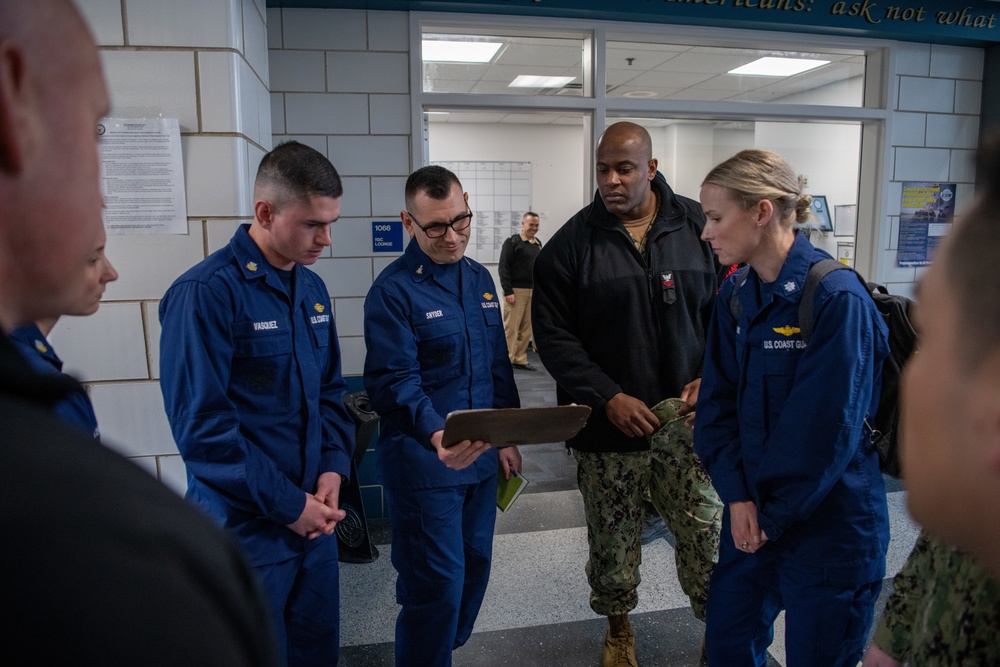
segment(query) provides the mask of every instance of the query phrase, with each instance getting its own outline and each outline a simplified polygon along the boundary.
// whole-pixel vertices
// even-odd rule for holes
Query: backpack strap
[[[814,328],[814,297],[816,288],[823,278],[832,271],[841,270],[853,270],[852,268],[834,259],[823,259],[811,265],[806,280],[799,306],[799,326],[802,339],[808,342]]]

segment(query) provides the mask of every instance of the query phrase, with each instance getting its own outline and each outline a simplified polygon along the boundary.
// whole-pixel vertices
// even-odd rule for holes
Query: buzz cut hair
[[[279,208],[286,204],[306,202],[314,196],[330,197],[337,200],[344,194],[342,181],[336,169],[326,156],[316,150],[297,141],[287,141],[277,145],[274,149],[265,155],[258,168],[255,183],[254,199],[269,199]]]
[[[444,167],[436,165],[423,167],[413,172],[407,179],[404,192],[406,204],[408,209],[413,207],[413,203],[418,193],[423,192],[430,198],[436,200],[445,200],[450,196],[453,185],[457,184],[460,190],[462,189],[461,182],[453,172]]]

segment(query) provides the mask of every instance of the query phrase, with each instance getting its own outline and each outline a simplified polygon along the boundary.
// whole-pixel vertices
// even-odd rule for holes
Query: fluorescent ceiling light
[[[507,87],[542,88],[560,88],[573,81],[576,77],[566,76],[546,76],[518,75]]]
[[[494,42],[449,41],[445,40],[423,40],[422,45],[422,61],[447,62],[486,63],[490,61],[503,44]]]
[[[771,57],[764,57],[730,71],[729,74],[738,75],[783,77],[790,76],[822,66],[831,62],[826,60]]]

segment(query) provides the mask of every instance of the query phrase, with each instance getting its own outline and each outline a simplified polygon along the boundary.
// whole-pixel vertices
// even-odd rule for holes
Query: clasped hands
[[[338,523],[346,518],[346,512],[339,508],[339,495],[342,479],[340,473],[328,472],[320,475],[317,484],[316,494],[306,493],[306,505],[298,519],[287,527],[298,534],[311,540],[323,535],[332,535]]]

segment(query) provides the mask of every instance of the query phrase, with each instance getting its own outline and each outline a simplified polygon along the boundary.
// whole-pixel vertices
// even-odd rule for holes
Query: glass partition
[[[422,90],[427,93],[453,93],[498,94],[534,96],[541,95],[567,95],[577,97],[584,96],[584,53],[585,41],[583,37],[542,37],[495,34],[465,34],[454,31],[423,31],[421,44]]]
[[[858,107],[863,106],[865,55],[858,52],[800,51],[607,41],[607,97],[624,98],[827,105]]]

